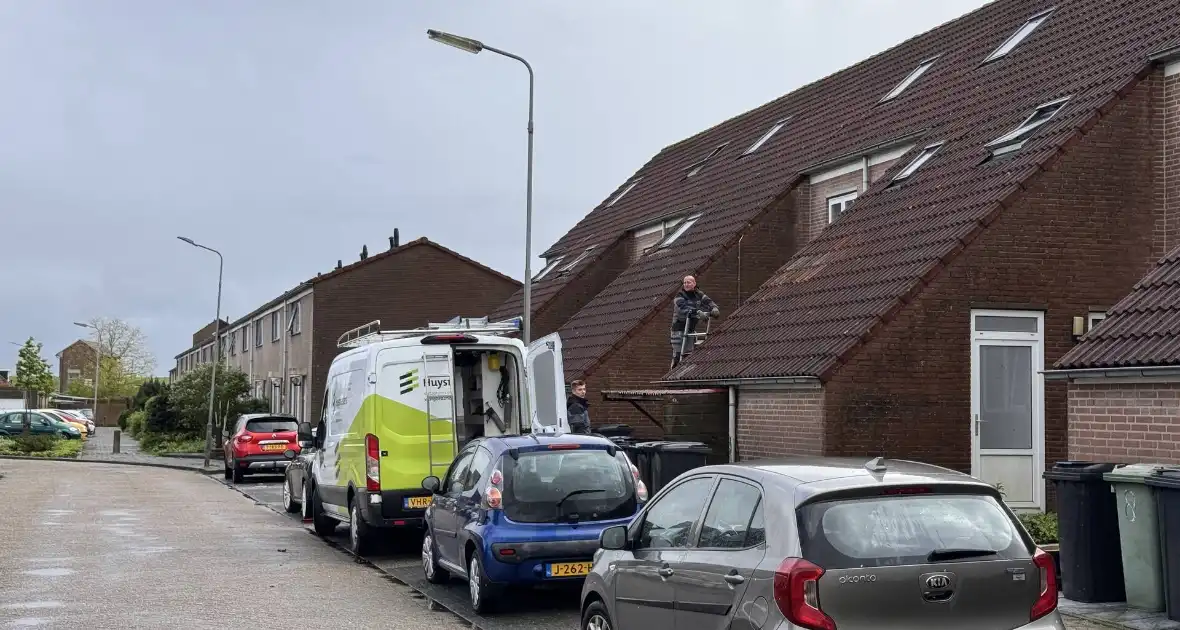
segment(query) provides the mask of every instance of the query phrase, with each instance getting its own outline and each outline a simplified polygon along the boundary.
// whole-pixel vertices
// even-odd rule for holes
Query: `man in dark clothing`
[[[697,325],[700,319],[714,318],[720,316],[719,307],[703,292],[698,290],[695,278],[691,275],[683,278],[682,289],[674,299],[671,338],[673,357],[672,368],[679,364],[682,358],[681,350],[684,349],[684,356],[692,352],[696,337],[683,338],[685,333],[691,334],[696,332]]]
[[[586,383],[582,380],[576,380],[571,383],[571,394],[567,400],[567,413],[569,425],[572,433],[590,434],[590,423],[588,413],[588,402],[586,398]]]

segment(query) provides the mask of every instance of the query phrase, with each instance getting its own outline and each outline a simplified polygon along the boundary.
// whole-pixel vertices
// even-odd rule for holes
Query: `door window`
[[[690,546],[690,535],[696,522],[700,517],[714,480],[712,477],[699,477],[687,481],[675,487],[649,508],[642,526],[638,549],[684,548]]]
[[[761,494],[758,488],[749,484],[729,479],[722,479],[718,486],[702,526],[697,547],[705,548],[742,549],[751,546],[748,541],[753,515],[760,503]]]
[[[451,495],[456,495],[462,492],[464,484],[464,475],[466,474],[472,455],[472,451],[468,451],[461,454],[456,458],[447,474],[447,478],[443,485],[446,494]]]
[[[486,448],[480,447],[475,451],[475,455],[470,459],[471,463],[464,476],[465,478],[462,489],[463,492],[467,492],[476,488],[479,484],[489,473],[489,469],[493,458]]]
[[[980,367],[980,449],[1032,449],[1033,404],[1032,385],[1032,346],[982,345],[979,349]]]

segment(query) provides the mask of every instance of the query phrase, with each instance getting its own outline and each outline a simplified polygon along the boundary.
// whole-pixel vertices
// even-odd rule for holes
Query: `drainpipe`
[[[869,186],[870,180],[869,170],[870,168],[870,157],[867,155],[862,156],[862,181],[860,194],[864,194]]]
[[[731,385],[728,389],[728,416],[729,450],[729,462],[736,462],[736,387]]]
[[[282,317],[285,323],[283,331],[283,350],[281,380],[279,396],[279,412],[282,413],[286,408],[288,385],[288,349],[292,322],[289,315],[289,307],[290,301],[289,297],[283,301],[282,313]]]

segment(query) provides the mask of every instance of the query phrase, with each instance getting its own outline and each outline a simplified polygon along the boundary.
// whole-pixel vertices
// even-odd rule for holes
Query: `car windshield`
[[[891,497],[873,497],[811,503],[798,510],[799,529],[804,558],[826,569],[840,569],[921,564],[943,560],[960,560],[1028,559],[1031,555],[1013,521],[995,500],[987,495],[911,495]]]
[[[259,418],[246,421],[245,431],[255,433],[297,432],[297,421],[293,419],[273,418]]]
[[[592,521],[624,518],[633,514],[637,504],[629,464],[620,451],[612,457],[605,449],[576,449],[578,450],[532,451],[520,453],[517,460],[505,454],[504,465],[505,488],[503,507],[506,516],[513,521],[528,523],[548,523],[566,521]]]

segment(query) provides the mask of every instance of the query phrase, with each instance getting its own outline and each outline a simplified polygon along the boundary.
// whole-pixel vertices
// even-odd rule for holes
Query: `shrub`
[[[133,437],[137,438],[143,433],[145,426],[145,413],[142,411],[135,411],[128,415],[126,425],[127,423],[127,432]]]
[[[1058,543],[1058,522],[1057,515],[1053,513],[1044,513],[1035,512],[1019,514],[1019,518],[1037,545]]]
[[[118,417],[117,424],[119,428],[123,431],[127,431],[128,427],[127,420],[131,413],[133,413],[131,409],[129,408],[123,410]]]
[[[22,434],[14,438],[15,446],[16,451],[23,454],[28,454],[52,451],[60,438],[55,436],[44,434]]]
[[[149,454],[158,455],[166,453],[204,453],[205,441],[203,437],[184,435],[148,433],[140,442],[141,449]]]
[[[15,441],[9,438],[5,437],[0,437],[0,453],[4,453],[11,452],[15,451]]]
[[[152,433],[165,434],[176,433],[179,428],[179,418],[173,409],[167,393],[162,393],[147,400],[143,411],[145,419],[145,431]]]

